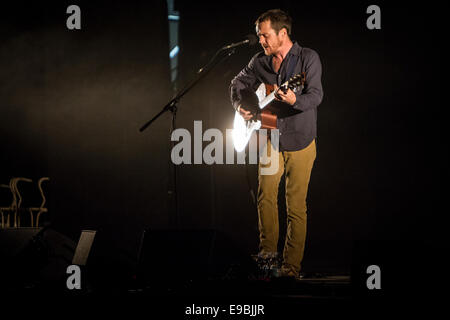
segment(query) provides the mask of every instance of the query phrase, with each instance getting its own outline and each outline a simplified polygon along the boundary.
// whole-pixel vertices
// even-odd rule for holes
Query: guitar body
[[[277,119],[280,114],[292,113],[292,108],[290,109],[282,102],[274,101],[276,92],[273,84],[261,84],[255,92],[258,98],[260,111],[255,118],[256,119],[247,121],[236,111],[235,115],[233,133],[232,131],[233,142],[237,152],[244,150],[250,138],[253,131],[260,129],[277,129]],[[303,85],[305,81],[305,73],[300,73],[290,79],[280,86],[279,90],[287,90],[288,88],[294,90],[298,87]]]

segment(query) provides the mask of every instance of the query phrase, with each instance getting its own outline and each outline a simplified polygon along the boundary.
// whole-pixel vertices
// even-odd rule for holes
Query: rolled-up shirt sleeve
[[[321,102],[323,97],[323,92],[321,80],[322,71],[322,67],[320,59],[318,54],[312,50],[311,55],[306,62],[305,73],[306,75],[304,88],[301,93],[296,93],[296,101],[293,106],[296,109],[302,111],[306,111],[317,107]]]
[[[256,90],[256,89],[260,82],[258,80],[255,74],[254,68],[254,64],[256,56],[254,56],[250,61],[246,67],[242,70],[240,72],[231,82],[230,87],[230,94],[232,105],[236,111],[242,102],[242,96],[241,92],[249,88]]]

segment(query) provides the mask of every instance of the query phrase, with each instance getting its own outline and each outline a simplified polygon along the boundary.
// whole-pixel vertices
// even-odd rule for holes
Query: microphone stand
[[[176,129],[176,123],[177,105],[181,98],[187,93],[217,65],[235,53],[236,49],[235,47],[229,48],[229,46],[225,46],[217,51],[205,67],[199,69],[195,78],[182,89],[164,106],[160,112],[142,126],[138,131],[142,132],[164,113],[170,111],[172,115],[170,133],[170,145],[171,147],[169,153],[171,153],[175,144],[171,139],[173,131]],[[171,216],[169,221],[171,225],[175,224],[178,229],[180,226],[180,218],[178,204],[177,181],[177,169],[175,164],[171,160],[170,154],[169,155],[169,159],[172,163],[171,169],[172,179],[172,185],[168,187],[168,195],[171,199],[172,207],[170,208]],[[218,61],[217,58],[221,52],[225,51],[229,50],[223,58]]]

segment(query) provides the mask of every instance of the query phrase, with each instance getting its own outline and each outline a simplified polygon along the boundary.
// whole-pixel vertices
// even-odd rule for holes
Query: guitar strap
[[[295,67],[298,64],[299,60],[304,61],[302,60],[303,46],[300,50],[300,55],[296,56],[292,55],[291,56],[289,59],[289,61],[286,70],[286,79],[283,80],[286,81],[295,75]],[[302,64],[302,69],[299,71],[302,72],[303,70],[303,66]]]
[[[288,62],[288,64],[286,72],[286,78],[283,80],[286,81],[294,75],[294,71],[296,64],[297,66],[297,61],[296,56],[291,56]]]
[[[291,56],[289,60],[286,73],[286,77],[285,81],[290,78],[294,76],[295,72],[295,68],[299,60],[301,60],[303,48],[302,46],[299,56]],[[303,70],[303,67],[302,68]]]

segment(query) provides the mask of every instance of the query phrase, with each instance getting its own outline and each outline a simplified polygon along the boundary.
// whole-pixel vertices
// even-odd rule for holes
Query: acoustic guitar
[[[293,113],[293,109],[288,107],[285,103],[277,103],[275,100],[279,91],[282,90],[285,94],[289,88],[295,92],[302,90],[305,82],[305,73],[303,72],[292,77],[284,83],[276,90],[272,84],[261,84],[255,92],[259,102],[251,120],[245,120],[237,110],[235,114],[234,123],[232,134],[233,142],[236,151],[240,152],[244,150],[249,141],[253,131],[261,129],[277,129],[277,120],[280,114],[287,115],[285,114]]]

